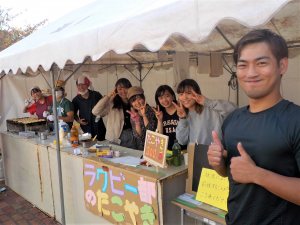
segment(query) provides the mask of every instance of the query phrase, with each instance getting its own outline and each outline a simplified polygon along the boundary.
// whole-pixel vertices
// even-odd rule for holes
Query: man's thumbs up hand
[[[237,149],[240,154],[240,156],[234,157],[231,159],[231,162],[230,167],[232,176],[234,181],[241,183],[254,183],[254,178],[256,165],[255,163],[248,154],[246,150],[244,148],[241,142],[240,141],[237,145]]]
[[[227,151],[225,151],[216,131],[213,131],[212,133],[212,137],[213,141],[209,147],[207,155],[208,157],[209,164],[214,168],[220,167],[224,165],[224,161],[223,157],[225,154],[223,153]]]

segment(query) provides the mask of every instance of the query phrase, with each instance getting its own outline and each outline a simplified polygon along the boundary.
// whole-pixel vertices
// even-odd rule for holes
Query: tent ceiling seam
[[[228,39],[218,26],[217,25],[215,29],[218,31],[218,32],[229,45],[231,48],[232,50],[234,47],[234,46]]]

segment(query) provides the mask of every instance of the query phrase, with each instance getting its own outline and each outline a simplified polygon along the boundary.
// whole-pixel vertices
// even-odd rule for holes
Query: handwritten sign
[[[151,163],[152,165],[162,167],[162,168],[166,167],[166,154],[168,143],[168,136],[148,130],[147,129],[146,135],[144,149],[143,155],[144,159]]]
[[[203,202],[224,210],[227,211],[227,200],[229,192],[229,185],[228,178],[225,178],[219,175],[215,171],[211,169],[203,168],[201,174],[200,180],[196,197],[196,200],[201,201]]]
[[[97,216],[102,216],[113,224],[141,224],[158,225],[158,201],[156,180],[153,178],[131,172],[118,167],[113,166],[87,159],[84,159],[83,163],[84,195],[85,205],[87,209]]]

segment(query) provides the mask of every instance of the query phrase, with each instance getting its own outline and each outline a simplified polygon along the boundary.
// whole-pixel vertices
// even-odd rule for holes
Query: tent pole
[[[53,105],[54,121],[56,142],[57,156],[58,171],[59,181],[60,200],[61,206],[61,217],[62,225],[65,225],[65,217],[64,198],[63,190],[62,173],[61,163],[60,146],[59,133],[57,115],[57,104],[55,96],[55,76],[57,76],[57,72],[58,72],[55,64],[52,64],[50,71],[51,75],[51,86],[52,91]]]
[[[142,80],[143,82],[142,75],[142,65],[143,64],[139,63],[138,64],[139,77],[140,87],[142,87]]]

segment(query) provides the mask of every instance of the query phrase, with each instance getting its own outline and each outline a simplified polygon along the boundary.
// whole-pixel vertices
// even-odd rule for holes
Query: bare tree
[[[44,25],[47,20],[46,19],[36,24],[32,25],[27,25],[23,28],[19,28],[11,26],[10,24],[14,18],[18,16],[19,15],[10,15],[9,13],[10,9],[4,9],[0,7],[0,51],[1,51],[6,48],[20,40],[32,33],[33,31],[37,30],[40,26]]]

